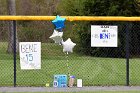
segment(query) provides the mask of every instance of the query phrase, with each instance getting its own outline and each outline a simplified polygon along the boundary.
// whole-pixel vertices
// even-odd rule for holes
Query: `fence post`
[[[129,27],[130,25],[129,24],[131,23],[126,23],[126,86],[129,86],[129,53],[130,55],[129,46],[129,29],[130,31]]]
[[[13,41],[14,39],[13,43],[14,49],[13,47],[14,51],[13,49],[14,53],[14,87],[16,87],[16,21],[14,19],[13,24],[13,28],[14,32],[13,35],[14,33],[13,38],[14,38]]]

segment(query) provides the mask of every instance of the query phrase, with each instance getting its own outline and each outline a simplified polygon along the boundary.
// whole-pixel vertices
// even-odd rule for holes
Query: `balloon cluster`
[[[66,52],[68,55],[69,52],[73,52],[73,49],[76,44],[72,42],[70,38],[69,38],[64,42],[62,37],[63,35],[63,31],[62,30],[65,26],[64,22],[67,20],[64,18],[62,18],[58,15],[57,15],[55,20],[52,21],[53,25],[54,23],[55,28],[53,33],[49,38],[53,39],[55,42],[55,43],[59,43],[58,44],[63,46],[63,52]]]

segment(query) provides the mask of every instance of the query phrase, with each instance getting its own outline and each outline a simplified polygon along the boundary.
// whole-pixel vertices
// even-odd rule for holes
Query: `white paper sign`
[[[102,25],[91,25],[91,47],[117,47],[118,46],[117,42],[118,36],[118,27],[116,26]]]
[[[41,69],[41,42],[20,42],[19,45],[20,59],[20,63],[21,69]]]

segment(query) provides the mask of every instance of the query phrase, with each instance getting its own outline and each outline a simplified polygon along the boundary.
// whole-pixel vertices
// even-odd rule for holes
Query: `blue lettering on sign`
[[[100,39],[110,39],[110,33],[100,33]]]
[[[33,61],[33,54],[26,54],[26,56],[27,62],[32,61]]]

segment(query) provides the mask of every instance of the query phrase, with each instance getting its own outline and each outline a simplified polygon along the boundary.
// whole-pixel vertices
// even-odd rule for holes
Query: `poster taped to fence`
[[[41,42],[20,42],[19,45],[20,61],[20,65],[21,69],[41,69]]]
[[[117,47],[118,46],[117,41],[118,43],[118,27],[116,26],[102,25],[91,25],[91,47]]]

